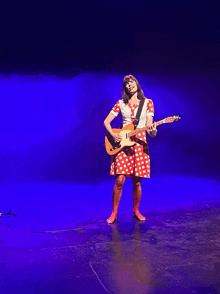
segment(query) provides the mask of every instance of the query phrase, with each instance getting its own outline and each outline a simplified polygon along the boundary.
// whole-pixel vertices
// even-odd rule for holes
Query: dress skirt
[[[129,147],[125,147],[116,155],[112,156],[111,160],[110,175],[119,175],[121,174],[127,176],[133,176],[146,178],[150,178],[150,161],[148,144],[146,138],[146,132],[141,132],[131,139],[137,143],[133,146]]]

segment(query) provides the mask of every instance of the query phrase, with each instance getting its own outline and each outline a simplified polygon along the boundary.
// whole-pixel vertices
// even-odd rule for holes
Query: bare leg
[[[134,215],[137,219],[141,221],[145,221],[146,219],[146,217],[142,215],[139,211],[139,207],[141,198],[142,191],[141,186],[141,178],[139,177],[134,177],[132,178],[133,188],[133,207]]]
[[[115,222],[117,215],[119,205],[121,197],[123,185],[125,181],[125,177],[124,175],[120,175],[116,177],[115,184],[113,190],[113,196],[112,200],[113,204],[113,208],[112,212],[110,216],[106,221],[110,224]]]

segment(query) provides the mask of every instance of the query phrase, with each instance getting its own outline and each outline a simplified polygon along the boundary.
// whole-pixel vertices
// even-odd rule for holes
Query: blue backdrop
[[[57,75],[23,75],[13,74],[0,76],[1,112],[0,118],[1,132],[0,158],[2,175],[1,179],[2,183],[15,182],[63,181],[74,182],[94,183],[109,178],[109,156],[105,153],[104,142],[105,130],[103,123],[111,108],[121,96],[121,85],[123,77],[126,73],[101,73],[84,72],[71,78],[64,78]],[[183,118],[179,122],[163,125],[158,128],[158,137],[149,139],[152,169],[151,176],[172,175],[184,175],[196,177],[206,177],[219,178],[219,135],[218,120],[219,78],[218,74],[198,72],[182,73],[174,74],[143,74],[133,73],[139,81],[144,91],[145,95],[153,100],[155,107],[155,121],[174,115],[179,115]],[[114,128],[119,126],[122,118],[118,117],[113,123]]]

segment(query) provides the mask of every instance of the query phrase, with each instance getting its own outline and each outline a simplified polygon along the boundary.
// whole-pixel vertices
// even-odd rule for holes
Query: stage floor
[[[1,294],[18,293],[51,293],[55,294],[62,293],[157,293],[161,294],[220,293],[220,220],[219,181],[206,179],[158,178],[143,184],[143,200],[141,204],[141,212],[147,216],[147,221],[139,222],[134,219],[132,213],[132,195],[126,196],[130,193],[131,185],[130,180],[125,187],[117,222],[109,226],[105,221],[110,212],[112,181],[91,186],[85,185],[53,183],[12,184],[1,186],[1,194],[2,208],[0,212],[6,213],[10,208],[12,213],[17,213],[17,217],[10,215],[0,217],[1,244],[0,259],[1,280],[0,284]],[[175,187],[170,185],[175,181]]]

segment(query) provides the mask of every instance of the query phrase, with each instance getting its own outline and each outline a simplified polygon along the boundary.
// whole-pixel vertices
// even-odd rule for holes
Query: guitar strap
[[[135,118],[133,123],[134,125],[135,130],[137,126],[138,125],[141,113],[145,99],[146,98],[142,98],[142,100],[140,102],[138,110]]]

